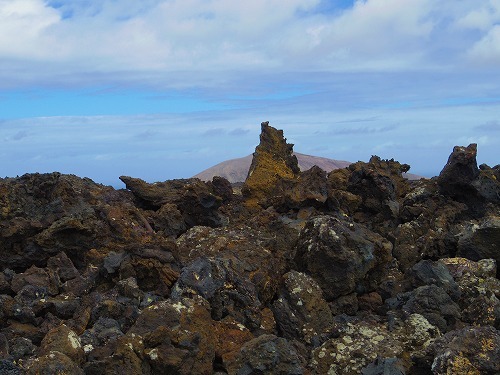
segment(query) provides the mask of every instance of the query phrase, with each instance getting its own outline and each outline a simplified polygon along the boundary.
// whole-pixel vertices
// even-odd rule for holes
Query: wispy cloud
[[[243,3],[226,0],[204,0],[78,1],[8,0],[0,2],[0,34],[1,80],[3,86],[26,84],[30,82],[85,85],[101,82],[172,87],[216,86],[235,79],[243,72],[364,71],[414,70],[489,65],[493,67],[499,60],[500,14],[498,0],[489,0],[479,4],[474,0],[442,3],[429,0],[370,0],[353,2],[351,7],[345,4],[334,11],[324,11],[324,2],[317,0],[292,0],[285,2],[259,0]]]
[[[475,129],[480,131],[495,132],[500,132],[500,121],[496,120],[492,120],[494,121],[489,121],[475,127]]]

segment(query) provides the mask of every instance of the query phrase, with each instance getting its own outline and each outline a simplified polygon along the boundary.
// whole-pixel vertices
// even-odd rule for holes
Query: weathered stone
[[[385,275],[387,266],[391,259],[392,245],[379,235],[370,231],[362,225],[350,222],[345,222],[337,218],[329,216],[319,216],[310,220],[302,232],[298,241],[296,262],[300,269],[309,273],[317,280],[323,291],[327,300],[331,300],[340,296],[349,294],[355,291],[361,293],[372,291]]]
[[[311,169],[300,173],[297,179],[285,179],[278,182],[268,201],[280,211],[287,211],[291,209],[299,209],[305,207],[323,207],[328,197],[326,172],[314,165]]]
[[[459,298],[460,292],[457,284],[454,280],[447,267],[441,263],[428,260],[422,260],[412,267],[407,276],[408,277],[408,281],[412,283],[412,287],[415,288],[426,285],[435,285],[442,288],[444,290],[455,300]]]
[[[244,277],[244,273],[237,272],[242,266],[219,258],[211,259],[202,257],[197,259],[189,265],[183,268],[178,280],[172,290],[171,298],[177,300],[183,296],[187,296],[197,293],[210,302],[211,310],[211,315],[214,320],[220,320],[229,315],[252,330],[257,329],[260,325],[260,303],[255,286],[248,279]]]
[[[363,198],[360,207],[363,212],[355,215],[364,221],[368,219],[372,222],[382,222],[389,219],[393,219],[399,216],[400,205],[399,198],[403,197],[409,190],[409,185],[407,180],[403,177],[402,173],[408,171],[409,166],[393,160],[382,160],[376,156],[372,156],[368,163],[359,162],[351,164],[348,168],[351,172],[347,184],[347,191]]]
[[[151,366],[153,372],[160,373],[170,372],[187,375],[195,373],[200,374],[210,374],[215,356],[216,340],[214,333],[215,327],[210,315],[210,307],[207,301],[196,295],[191,298],[183,298],[177,301],[166,300],[156,303],[143,310],[134,324],[127,333],[144,336],[145,354],[147,360]]]
[[[392,358],[401,356],[403,348],[399,342],[392,337],[385,326],[374,322],[364,321],[360,321],[356,323],[348,323],[345,329],[338,338],[331,338],[322,345],[311,352],[311,361],[309,365],[312,374],[332,374],[355,375],[360,374],[363,369],[378,358]]]
[[[229,374],[248,375],[261,373],[262,374],[281,374],[298,375],[306,373],[298,354],[294,348],[286,339],[270,335],[262,335],[242,345],[240,352],[227,364],[227,369]]]
[[[284,284],[278,298],[273,304],[273,312],[278,325],[284,337],[288,339],[297,339],[307,344],[316,346],[326,339],[327,332],[333,326],[333,318],[327,302],[324,300],[321,289],[315,281],[310,277],[302,273],[295,271],[291,271],[283,276]]]
[[[40,351],[40,355],[49,355],[53,352],[58,352],[64,354],[77,364],[82,364],[84,360],[84,353],[80,339],[75,332],[70,329],[65,325],[62,325],[49,331],[41,342]]]
[[[25,286],[30,285],[41,287],[46,289],[46,293],[53,295],[58,294],[59,290],[59,281],[57,275],[52,271],[48,271],[44,269],[33,266],[21,274],[16,274],[13,278],[11,284],[12,290],[17,293]]]
[[[271,301],[278,288],[280,278],[286,271],[287,266],[294,254],[293,248],[296,232],[275,221],[267,222],[266,228],[253,228],[246,225],[240,225],[230,228],[220,228],[194,227],[176,240],[178,246],[176,256],[182,264],[186,265],[200,257],[227,259],[233,267],[239,267],[237,272],[244,274],[256,287],[260,302],[264,304]]]
[[[139,200],[143,203],[146,208],[160,209],[165,204],[175,204],[182,215],[187,226],[190,227],[197,225],[218,226],[221,224],[221,218],[217,210],[220,206],[223,199],[215,195],[213,190],[210,185],[196,178],[172,180],[150,184],[140,179],[126,176],[119,177]]]
[[[29,363],[26,371],[26,375],[49,375],[53,374],[68,375],[83,375],[84,371],[66,355],[58,351],[54,351],[39,357]]]
[[[263,122],[261,125],[260,144],[256,147],[250,168],[242,192],[246,198],[250,205],[260,204],[267,205],[268,199],[274,195],[274,191],[277,183],[283,179],[297,179],[300,171],[297,159],[293,152],[293,145],[287,143],[282,131],[269,126],[269,122]]]
[[[376,360],[361,370],[361,375],[405,375],[406,371],[405,367],[402,362],[402,361],[396,358],[385,358],[381,359],[377,358]]]
[[[69,280],[72,280],[80,275],[78,271],[75,267],[73,263],[64,252],[60,252],[60,253],[52,257],[47,260],[47,268],[55,272],[58,276],[60,281],[63,283]]]
[[[0,359],[0,374],[7,375],[21,375],[21,368],[19,367],[14,363],[9,360],[2,359],[1,361]]]
[[[500,217],[496,216],[484,217],[479,223],[472,222],[465,227],[465,231],[461,234],[458,243],[458,248],[457,255],[463,257],[476,261],[489,258],[495,259],[498,264],[500,261]]]
[[[461,200],[466,200],[470,199],[470,194],[475,195],[476,191],[471,184],[479,175],[479,170],[476,159],[477,153],[477,144],[471,144],[467,147],[455,146],[445,166],[438,177],[437,182],[441,192]]]
[[[161,296],[168,296],[171,288],[179,276],[179,273],[173,269],[170,264],[166,264],[154,258],[145,258],[134,256],[126,259],[120,266],[120,278],[125,279],[134,278],[137,284],[137,288],[134,293],[140,298],[142,295],[142,291],[153,292]]]
[[[182,213],[175,204],[171,203],[166,203],[161,206],[159,210],[155,211],[151,214],[152,218],[153,225],[155,230],[163,232],[167,236],[171,236],[176,237],[185,232],[188,228],[184,220]]]
[[[217,338],[216,357],[221,359],[221,365],[220,363],[221,370],[225,370],[226,364],[229,362],[233,361],[238,354],[242,346],[247,342],[254,339],[254,335],[243,325],[231,317],[227,317],[216,323],[216,336]]]
[[[438,261],[450,270],[458,284],[461,296],[459,300],[457,301],[462,310],[462,315],[461,320],[474,325],[491,325],[500,329],[500,281],[493,276],[496,274],[496,262],[492,259],[486,259],[476,262],[463,258],[448,258]]]
[[[435,285],[422,286],[417,288],[411,292],[408,300],[401,309],[408,315],[416,313],[423,315],[429,322],[439,328],[442,332],[446,332],[455,327],[461,316],[461,312],[459,307],[443,289]]]
[[[500,370],[500,363],[497,358],[500,358],[500,335],[497,329],[486,327],[467,327],[459,330],[451,331],[435,341],[428,349],[429,356],[426,363],[432,369],[432,373],[437,375],[452,374],[497,374]]]

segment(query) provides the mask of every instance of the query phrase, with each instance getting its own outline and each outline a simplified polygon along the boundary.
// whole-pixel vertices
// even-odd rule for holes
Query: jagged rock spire
[[[275,187],[277,182],[282,179],[296,179],[300,172],[297,159],[293,152],[293,144],[288,144],[283,135],[283,131],[272,128],[267,121],[261,123],[260,143],[257,147],[253,155],[252,163],[243,189],[243,193],[249,200],[253,200],[257,203],[262,201],[272,192]]]

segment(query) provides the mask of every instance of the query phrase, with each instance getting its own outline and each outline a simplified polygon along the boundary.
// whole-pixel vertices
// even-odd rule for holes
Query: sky
[[[430,177],[439,174],[454,146],[478,143],[478,162],[494,166],[500,162],[500,0],[254,0],[247,2],[219,0],[0,0],[0,177],[57,171],[91,178],[97,182],[122,188],[119,175],[129,175],[151,182],[191,176],[219,162],[251,154],[258,143],[262,120],[281,130],[297,152],[347,161],[367,161],[372,154],[410,164],[412,173]]]

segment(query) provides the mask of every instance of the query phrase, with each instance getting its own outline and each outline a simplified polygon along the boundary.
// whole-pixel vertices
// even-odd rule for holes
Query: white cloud
[[[496,23],[500,21],[500,0],[489,0],[481,2],[476,3],[474,7],[468,12],[457,20],[456,26],[464,28],[477,29],[483,31],[487,31]]]
[[[228,81],[231,86],[235,78],[252,72],[270,74],[286,72],[322,71],[383,71],[459,67],[469,60],[497,61],[498,32],[495,24],[500,16],[500,0],[488,0],[480,5],[474,0],[436,2],[432,0],[357,0],[352,7],[324,14],[315,11],[321,0],[257,0],[243,3],[232,0],[110,0],[92,1],[70,0],[0,0],[0,85],[45,84],[88,85],[110,82],[114,84],[138,84],[176,87],[221,86]]]
[[[472,47],[468,53],[468,55],[472,62],[476,63],[480,65],[487,65],[492,66],[498,68],[500,67],[500,25],[494,25],[485,36]]]
[[[52,52],[45,49],[52,46],[51,42],[47,39],[45,34],[48,29],[59,21],[59,15],[56,10],[46,6],[42,0],[0,0],[0,57],[21,58],[48,58]]]

